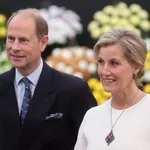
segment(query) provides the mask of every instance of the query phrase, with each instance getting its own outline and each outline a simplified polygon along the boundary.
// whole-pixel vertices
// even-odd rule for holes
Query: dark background
[[[0,13],[4,13],[8,18],[10,16],[12,12],[16,11],[17,9],[31,7],[39,8],[46,7],[52,4],[52,5],[63,6],[67,8],[68,9],[75,11],[81,18],[81,23],[83,24],[84,30],[82,34],[77,36],[77,44],[81,46],[84,45],[89,47],[92,48],[96,41],[93,41],[90,36],[87,30],[87,26],[88,24],[92,19],[93,14],[98,10],[104,9],[102,8],[105,6],[114,4],[121,1],[118,0],[23,0],[25,1],[19,0],[0,0]],[[129,5],[133,3],[136,3],[141,5],[143,9],[148,10],[146,11],[150,12],[150,1],[148,0],[126,0],[122,1]]]

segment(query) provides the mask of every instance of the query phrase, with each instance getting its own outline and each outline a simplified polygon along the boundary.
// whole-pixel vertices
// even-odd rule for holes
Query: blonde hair
[[[110,31],[101,36],[97,42],[94,47],[94,50],[97,56],[98,56],[99,50],[100,52],[101,47],[106,47],[106,46],[118,44],[123,47],[124,53],[124,55],[127,60],[131,65],[135,65],[135,66],[139,67],[139,70],[136,75],[135,73],[133,76],[133,80],[134,79],[137,86],[142,86],[142,84],[139,79],[144,75],[144,69],[147,52],[146,44],[142,39],[141,37],[140,37],[134,32],[130,30],[126,29],[114,29]]]
[[[8,27],[12,19],[19,14],[25,14],[30,16],[28,17],[32,17],[35,22],[36,30],[36,35],[38,39],[39,39],[45,35],[48,35],[48,25],[46,21],[40,14],[38,9],[34,8],[27,8],[25,9],[21,9],[13,13],[10,17],[7,22],[7,27]]]

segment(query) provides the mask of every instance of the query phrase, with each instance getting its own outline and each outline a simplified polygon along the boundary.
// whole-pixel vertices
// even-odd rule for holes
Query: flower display
[[[54,5],[50,5],[48,8],[48,9],[43,8],[41,9],[40,10],[41,15],[46,19],[49,27],[49,45],[56,43],[61,44],[66,44],[68,40],[74,40],[76,37],[76,35],[82,33],[83,28],[81,23],[80,22],[80,18],[78,14],[71,10],[69,10],[64,7],[59,7]]]
[[[5,50],[1,52],[0,53],[0,74],[4,72],[9,70],[11,67],[11,65],[9,61],[8,60],[6,51]]]
[[[88,82],[89,87],[90,87],[93,94],[96,99],[98,104],[100,105],[111,97],[111,94],[107,92],[104,91],[102,84],[98,77],[97,72],[97,62],[94,51],[91,49],[85,46],[75,46],[77,47],[73,47],[55,48],[52,52],[52,54],[47,57],[46,60],[47,64],[52,67],[60,71],[77,76],[84,79]],[[145,67],[145,73],[143,79],[144,82],[148,81],[144,86],[143,91],[147,92],[145,93],[150,93],[150,86],[148,83],[149,82],[150,82],[150,74],[149,76],[150,68],[150,50],[147,55],[146,63]],[[147,39],[147,43],[149,40],[150,39]]]
[[[5,38],[6,36],[6,21],[7,19],[5,15],[1,14],[0,15],[0,38]]]
[[[143,91],[150,94],[150,83],[148,84],[146,84],[143,89]]]
[[[1,14],[0,15],[0,51],[1,53],[4,49],[5,51],[5,44],[6,30],[6,21],[7,19],[5,15]],[[1,61],[1,60],[0,59],[0,61]]]
[[[92,49],[87,48],[89,47],[83,46],[80,47],[78,46],[74,47],[72,47],[56,48],[53,50],[51,55],[47,57],[46,62],[52,67],[60,71],[77,76],[86,80],[93,76],[97,73],[97,61],[95,57],[95,55]]]
[[[132,4],[129,6],[125,3],[124,2],[120,2],[116,5],[108,5],[103,8],[103,9],[98,11],[94,13],[93,18],[93,19],[88,25],[88,30],[90,34],[93,39],[97,39],[104,33],[114,28],[127,28],[134,31],[138,34],[143,37],[146,37],[150,30],[150,26],[149,13],[140,6],[141,5],[136,4]]]
[[[106,101],[107,100],[111,97],[111,93],[105,92],[101,82],[100,83],[99,79],[95,78],[89,78],[91,79],[87,79],[89,80],[87,81],[89,86],[91,89],[94,96],[97,101],[97,102],[99,105]]]
[[[147,47],[148,50],[146,60],[144,73],[143,82],[148,83],[150,83],[150,38],[149,38],[145,39],[145,40]]]

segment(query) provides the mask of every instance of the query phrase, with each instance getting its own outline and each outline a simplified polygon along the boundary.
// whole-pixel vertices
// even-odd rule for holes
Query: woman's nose
[[[106,65],[104,66],[103,66],[102,70],[102,74],[105,75],[109,75],[110,73],[110,68]]]

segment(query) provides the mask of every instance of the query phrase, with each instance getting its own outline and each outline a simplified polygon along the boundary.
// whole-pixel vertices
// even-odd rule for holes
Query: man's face
[[[20,15],[15,16],[10,22],[8,26],[7,33],[6,46],[8,57],[13,67],[17,68],[20,73],[27,75],[31,73],[39,66],[40,62],[41,52],[44,51],[47,41],[45,40],[44,42],[43,38],[39,39],[37,38],[36,33],[36,28],[34,20],[31,16],[23,14],[18,14]]]

